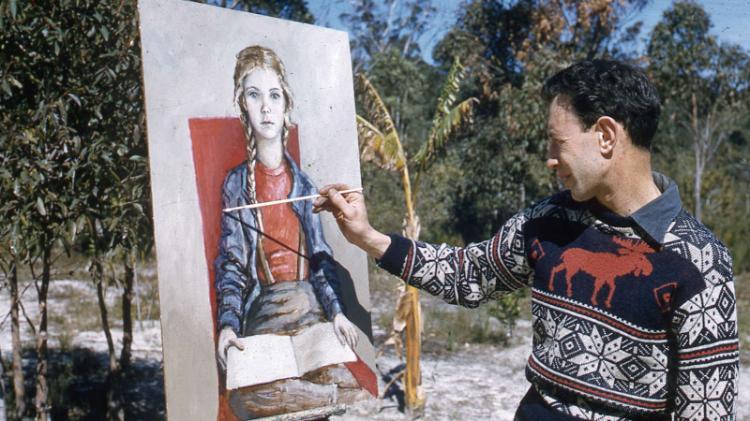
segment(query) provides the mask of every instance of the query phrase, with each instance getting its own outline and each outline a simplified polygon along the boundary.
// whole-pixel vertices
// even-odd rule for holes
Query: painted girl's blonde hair
[[[265,47],[254,45],[245,48],[238,53],[234,74],[234,97],[241,111],[240,118],[244,127],[248,157],[247,170],[247,181],[248,195],[250,204],[257,202],[255,176],[256,153],[257,149],[251,122],[248,119],[247,109],[244,92],[244,78],[254,70],[262,68],[274,71],[278,77],[285,101],[284,122],[282,136],[284,149],[286,145],[291,121],[290,117],[293,105],[293,101],[284,65],[274,51]],[[260,211],[257,214],[259,229],[263,229]]]

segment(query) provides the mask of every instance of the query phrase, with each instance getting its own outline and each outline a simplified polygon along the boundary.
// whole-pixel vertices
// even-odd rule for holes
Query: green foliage
[[[419,167],[418,175],[424,172],[434,160],[437,153],[443,150],[449,139],[455,136],[456,132],[463,126],[469,125],[472,121],[473,105],[478,102],[474,97],[466,99],[454,107],[460,88],[460,84],[465,75],[464,68],[456,56],[443,85],[442,91],[438,99],[432,122],[432,126],[428,137],[411,160]]]
[[[364,161],[374,162],[379,166],[387,170],[402,170],[406,164],[406,160],[400,139],[387,108],[377,91],[364,74],[358,74],[357,79],[357,85],[362,94],[363,109],[367,110],[368,120],[357,114],[357,120],[358,134],[360,141],[361,156]]]
[[[45,4],[30,2],[8,4],[1,9],[3,30],[0,34],[0,117],[4,129],[0,136],[0,184],[2,197],[0,238],[4,255],[10,247],[22,262],[32,267],[38,262],[44,269],[41,277],[40,300],[44,305],[51,265],[56,258],[52,252],[76,250],[86,252],[95,260],[137,250],[146,254],[152,242],[146,153],[136,1],[62,1]],[[44,361],[46,345],[38,345],[39,360]],[[46,312],[39,331],[45,336]]]
[[[99,221],[96,226],[113,233],[107,244],[109,248],[124,241],[149,245],[151,236],[149,218],[145,211],[148,206],[147,168],[140,76],[140,51],[137,33],[135,2],[63,1],[48,7],[27,3],[11,17],[12,24],[3,32],[0,53],[5,64],[0,84],[11,87],[2,91],[3,124],[6,129],[2,134],[5,181],[15,178],[12,188],[4,188],[3,193],[13,193],[17,199],[27,201],[26,208],[35,212],[21,212],[17,215],[21,223],[26,216],[35,215],[45,227],[54,227],[53,218],[68,231],[59,234],[60,239],[71,241],[83,226],[82,216],[92,215]]]

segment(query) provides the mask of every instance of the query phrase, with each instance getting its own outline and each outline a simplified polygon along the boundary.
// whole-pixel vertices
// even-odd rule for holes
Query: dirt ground
[[[513,337],[507,346],[484,344],[457,344],[450,352],[441,345],[426,340],[422,363],[423,388],[427,398],[425,410],[421,418],[429,420],[483,419],[511,420],[518,403],[529,387],[524,375],[524,366],[530,350],[531,329],[529,320],[520,320]],[[60,280],[51,284],[49,306],[51,315],[50,332],[51,357],[64,361],[89,358],[101,362],[101,371],[106,367],[106,340],[99,326],[95,309],[95,290],[90,281]],[[135,322],[134,353],[136,374],[133,386],[132,395],[137,414],[148,415],[145,419],[164,418],[164,391],[158,392],[163,380],[161,360],[161,335],[158,320],[143,320]],[[399,411],[397,399],[392,398],[364,402],[349,408],[345,414],[331,418],[335,420],[401,420],[410,418]],[[742,392],[750,389],[750,353],[743,351],[740,378],[740,391],[738,419],[750,419],[750,393]],[[0,351],[6,360],[10,354],[10,320],[0,318]],[[103,376],[93,376],[91,381],[81,378],[71,380],[72,395],[90,393],[92,386]],[[23,301],[28,317],[35,321],[37,315],[35,288],[31,287],[24,292]],[[377,361],[378,369],[385,373],[400,363],[391,350],[387,350]],[[375,295],[373,321],[388,314],[387,298]],[[75,410],[66,410],[70,419],[84,419],[87,406],[82,404]],[[10,307],[6,290],[0,292],[0,315],[5,315]],[[24,320],[23,343],[32,347],[32,333]],[[383,340],[385,331],[375,327],[376,347]],[[31,370],[33,366],[33,353],[27,351],[24,364]],[[120,347],[121,329],[116,322],[112,332]],[[107,299],[114,307],[118,298],[115,290],[108,292]],[[448,306],[429,298],[424,298],[428,306]],[[53,369],[65,365],[51,364]]]

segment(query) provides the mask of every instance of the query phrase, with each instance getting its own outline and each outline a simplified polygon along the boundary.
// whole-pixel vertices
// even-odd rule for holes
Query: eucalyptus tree
[[[366,0],[352,0],[350,3],[353,9],[351,13],[342,13],[340,18],[349,25],[352,36],[351,45],[355,73],[369,70],[375,60],[389,52],[396,52],[401,58],[416,59],[421,53],[419,43],[431,24],[437,10],[430,0],[386,0],[382,1]]]
[[[25,2],[18,4],[12,1],[4,3],[0,13],[0,54],[3,65],[0,70],[1,108],[4,129],[0,134],[3,199],[9,199],[12,207],[3,211],[3,225],[14,227],[6,233],[5,242],[9,238],[15,269],[20,265],[28,266],[38,298],[39,316],[36,327],[36,354],[34,406],[37,420],[46,420],[48,412],[47,352],[48,322],[47,296],[54,260],[65,250],[69,250],[70,233],[75,228],[69,223],[76,208],[75,194],[71,189],[80,166],[78,155],[82,147],[82,141],[69,126],[78,100],[74,94],[65,88],[66,70],[59,56],[68,56],[62,41],[65,30],[49,19],[49,8]],[[16,408],[23,404],[16,393]],[[12,301],[18,303],[17,295]]]
[[[703,184],[707,172],[712,166],[729,137],[739,129],[747,112],[747,97],[750,92],[750,58],[747,52],[735,45],[723,44],[710,32],[712,24],[709,16],[701,6],[694,2],[685,1],[676,3],[665,12],[660,22],[653,28],[648,47],[649,70],[656,83],[663,98],[665,109],[663,123],[667,136],[661,137],[665,145],[662,149],[669,154],[680,154],[685,150],[692,150],[692,171],[685,175],[692,178],[692,202],[695,216],[700,220],[703,216],[704,194],[706,188]]]
[[[116,373],[118,368],[103,299],[102,258],[114,256],[117,250],[147,249],[151,241],[150,221],[146,212],[148,199],[143,132],[143,118],[136,5],[134,1],[62,1],[49,4],[8,2],[3,4],[0,43],[3,65],[1,79],[4,130],[2,134],[2,173],[3,197],[11,196],[16,211],[3,212],[13,223],[17,247],[14,256],[22,257],[36,280],[41,314],[37,330],[37,389],[35,405],[37,419],[46,419],[48,411],[46,373],[47,321],[46,298],[54,255],[72,248],[75,234],[82,230],[84,235],[75,245],[84,245],[90,256],[97,286],[103,327],[108,339],[111,373]],[[125,337],[122,361],[129,360],[129,340]],[[26,257],[18,250],[29,250]]]
[[[135,257],[148,251],[153,242],[149,209],[148,169],[146,157],[145,130],[141,76],[140,45],[135,1],[88,1],[62,3],[53,15],[61,26],[67,28],[64,41],[69,45],[75,45],[78,52],[67,61],[66,68],[70,73],[65,88],[75,93],[78,103],[75,112],[76,120],[70,125],[85,144],[80,156],[82,166],[77,176],[78,221],[85,235],[79,244],[90,260],[90,273],[96,288],[102,328],[107,341],[109,372],[107,386],[108,419],[127,417],[128,408],[122,396],[124,370],[130,365],[133,332],[132,313],[134,266]],[[121,287],[123,338],[119,358],[115,345],[105,293],[107,287]]]

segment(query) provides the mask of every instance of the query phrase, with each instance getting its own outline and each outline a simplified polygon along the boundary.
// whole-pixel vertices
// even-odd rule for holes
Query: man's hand
[[[352,350],[356,347],[358,340],[358,335],[355,327],[354,326],[343,313],[339,313],[334,317],[333,324],[335,333],[342,345],[348,345]]]
[[[322,195],[313,202],[313,212],[328,211],[332,213],[345,238],[351,243],[361,248],[376,259],[380,259],[387,249],[391,241],[389,237],[375,230],[369,223],[363,194],[359,192],[347,193],[345,197],[339,191],[350,189],[346,184],[333,184],[324,187],[318,192]]]
[[[221,331],[219,337],[217,347],[217,359],[223,372],[226,371],[227,352],[230,347],[235,347],[240,350],[244,350],[244,347],[233,330],[229,327],[224,327]]]

